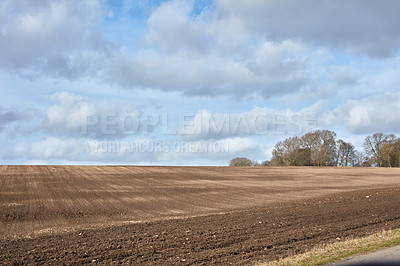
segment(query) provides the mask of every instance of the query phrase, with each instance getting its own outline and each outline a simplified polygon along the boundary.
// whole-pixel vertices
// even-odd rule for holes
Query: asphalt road
[[[390,248],[386,248],[376,251],[363,255],[356,256],[337,262],[330,265],[388,265],[400,265],[400,246],[395,246]]]

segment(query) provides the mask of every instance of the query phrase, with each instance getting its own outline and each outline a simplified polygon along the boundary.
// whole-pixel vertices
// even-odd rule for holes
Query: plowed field
[[[0,264],[55,263],[102,263],[107,264],[124,262],[134,264],[205,264],[218,263],[249,264],[259,261],[266,261],[306,251],[319,244],[368,235],[386,229],[400,228],[400,169],[352,168],[299,168],[248,167],[243,168],[221,167],[146,167],[124,166],[0,166]]]

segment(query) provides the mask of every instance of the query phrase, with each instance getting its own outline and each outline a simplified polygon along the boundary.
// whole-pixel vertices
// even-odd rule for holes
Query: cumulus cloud
[[[216,15],[221,19],[233,17],[241,17],[245,23],[247,30],[266,36],[267,39],[279,41],[289,39],[300,39],[305,42],[319,46],[324,46],[346,52],[374,57],[386,57],[398,52],[400,45],[400,25],[397,12],[400,7],[400,3],[395,0],[376,1],[372,0],[326,1],[314,0],[298,1],[284,0],[280,1],[266,0],[235,1],[227,0],[216,0]]]
[[[227,138],[219,141],[222,142],[227,142],[228,147],[229,147],[230,154],[239,156],[241,154],[262,153],[264,152],[263,147],[263,145],[261,145],[253,139],[247,138],[234,137],[232,138]]]
[[[173,1],[164,4],[158,8],[152,13],[147,22],[148,26],[148,31],[145,37],[145,40],[148,44],[156,46],[167,52],[173,52],[179,50],[204,51],[209,49],[214,46],[214,37],[213,39],[214,30],[209,23],[203,20],[203,15],[201,14],[195,17],[191,14],[194,6],[192,1]]]
[[[43,123],[43,129],[50,133],[61,135],[73,135],[77,136],[82,135],[88,123],[88,119],[91,117],[97,117],[99,112],[98,108],[92,103],[88,102],[81,96],[67,92],[60,92],[50,96],[49,99],[55,103],[47,108],[45,119]]]
[[[369,134],[379,132],[396,133],[396,134],[400,133],[400,118],[398,114],[400,113],[400,93],[394,93],[392,94],[376,95],[359,100],[353,100],[341,105],[330,114],[332,121],[342,121],[350,132],[358,134]]]
[[[110,54],[112,50],[112,45],[103,39],[96,27],[101,22],[102,8],[101,1],[94,0],[86,1],[67,1],[63,0],[53,1],[48,0],[38,1],[20,0],[22,1],[5,0],[0,2],[0,58],[0,66],[14,72],[31,77],[46,75],[58,77],[74,78],[95,73],[105,55]]]
[[[14,156],[21,157],[26,157],[32,159],[63,159],[61,158],[68,159],[67,155],[79,146],[77,140],[71,139],[73,140],[65,140],[52,137],[48,137],[47,139],[39,141],[34,142],[31,144],[23,143],[19,143],[14,149]]]
[[[121,53],[114,58],[105,76],[105,80],[129,89],[158,89],[166,91],[178,91],[188,96],[211,95],[224,95],[238,98],[253,95],[260,95],[266,98],[277,95],[298,91],[307,81],[306,73],[308,66],[306,53],[306,48],[302,43],[291,40],[285,40],[274,42],[248,35],[236,18],[226,21],[218,21],[210,10],[205,9],[197,15],[193,15],[194,6],[192,1],[172,1],[163,4],[154,11],[148,20],[148,28],[144,40],[145,47],[135,54]]]
[[[396,11],[397,2],[388,0],[378,4],[373,1],[354,0],[343,2],[309,0],[300,3],[289,1],[231,1],[219,0],[212,4],[200,6],[194,2],[178,0],[162,2],[158,7],[148,1],[138,4],[132,1],[124,1],[122,8],[125,17],[135,10],[151,10],[140,44],[135,50],[119,48],[107,41],[100,31],[100,23],[109,6],[100,0],[82,1],[15,1],[8,0],[0,2],[0,50],[0,66],[30,77],[43,75],[68,78],[89,77],[130,89],[148,89],[180,92],[187,96],[209,96],[222,95],[241,99],[256,95],[265,98],[298,92],[311,88],[318,88],[318,95],[323,94],[329,86],[319,84],[331,79],[339,86],[351,86],[357,83],[360,73],[339,69],[320,78],[315,70],[323,68],[325,63],[316,61],[321,49],[330,49],[362,55],[381,57],[398,52],[400,36]]]
[[[45,110],[45,117],[41,125],[41,129],[48,134],[66,137],[83,138],[108,139],[120,139],[132,136],[152,134],[155,128],[160,127],[162,120],[161,115],[149,112],[147,113],[131,106],[121,106],[117,104],[107,103],[98,103],[80,95],[64,91],[50,95],[48,99],[54,103]]]
[[[5,100],[14,106],[28,105],[33,99],[46,116],[38,122],[39,112],[29,109],[0,109],[0,131],[20,133],[2,144],[7,150],[19,143],[12,154],[17,158],[33,159],[38,161],[123,162],[152,162],[184,164],[192,162],[228,162],[233,156],[245,156],[256,159],[268,157],[272,149],[271,142],[315,128],[346,129],[357,137],[379,131],[399,133],[400,122],[396,115],[400,105],[398,67],[399,63],[400,31],[398,16],[399,2],[394,0],[373,1],[366,0],[333,1],[327,0],[283,1],[261,0],[237,1],[218,0],[214,1],[137,1],[125,0],[120,3],[100,0],[39,0],[2,0],[0,4],[0,72],[6,87]],[[87,141],[95,148],[109,141],[129,141],[139,145],[157,139],[173,144],[174,140],[191,143],[195,148],[205,142],[213,144],[229,143],[230,153],[199,153],[186,151],[125,153],[117,152],[81,152]],[[150,104],[143,103],[143,95],[156,99],[158,107],[151,106],[152,110],[174,114],[183,110],[195,113],[186,120],[186,128],[175,127],[180,121],[172,115],[168,128],[176,133],[164,132],[162,114],[146,114]],[[80,95],[66,91],[51,95],[46,103],[42,96],[48,94],[54,86],[58,92],[73,87]],[[136,91],[132,95],[120,88]]]
[[[158,161],[173,162],[180,162],[180,164],[197,164],[194,162],[201,162],[201,164],[220,165],[227,165],[232,158],[240,156],[245,156],[254,159],[259,159],[263,160],[267,158],[265,151],[268,145],[258,143],[256,140],[245,137],[230,137],[217,140],[200,140],[179,142],[175,142],[171,147],[170,152],[159,154],[157,157]]]
[[[198,96],[221,95],[239,98],[254,95],[261,95],[266,98],[277,95],[298,91],[307,81],[305,69],[308,63],[292,49],[298,45],[288,41],[277,44],[265,42],[252,52],[245,61],[227,57],[221,57],[210,54],[199,55],[190,53],[174,53],[167,55],[162,55],[154,51],[144,51],[134,56],[122,55],[113,60],[112,68],[107,72],[106,80],[129,89],[157,89],[167,91],[178,91],[188,96]]]
[[[176,0],[163,3],[153,11],[148,20],[142,48],[135,53],[121,53],[114,57],[105,75],[107,81],[129,89],[155,89],[181,92],[187,96],[207,96],[222,95],[241,99],[254,95],[266,98],[304,91],[311,92],[314,97],[329,97],[337,90],[354,87],[358,82],[363,73],[349,62],[339,62],[337,66],[330,67],[326,64],[335,58],[335,52],[353,53],[375,57],[396,53],[399,39],[391,34],[399,28],[390,13],[387,19],[382,10],[391,9],[395,2],[387,2],[379,9],[369,0],[365,4],[358,1],[336,2],[309,0],[301,3],[262,1],[231,2],[217,1],[214,9],[206,8],[195,14],[193,2]],[[377,44],[372,39],[381,39],[379,34],[384,34],[386,39],[395,43]],[[371,12],[372,29],[366,27],[368,18]],[[345,18],[338,20],[337,14],[341,14]],[[375,47],[361,47],[362,45],[378,45]],[[346,34],[343,28],[349,28]]]
[[[220,139],[229,138],[264,136],[297,135],[302,134],[317,127],[317,115],[315,110],[311,110],[305,109],[299,112],[294,112],[290,110],[280,110],[276,109],[256,107],[249,111],[241,113],[212,113],[207,110],[201,110],[194,115],[190,121],[180,121],[178,133],[183,139],[196,140]]]
[[[31,121],[31,120],[40,116],[40,114],[39,110],[35,109],[32,108],[19,111],[20,110],[14,110],[5,108],[0,106],[0,132],[4,130],[6,126],[7,126],[13,123],[19,123]]]
[[[157,154],[151,151],[149,152],[145,150],[142,152],[128,149],[135,144],[139,148],[141,143],[145,143],[149,140],[142,139],[129,142],[120,142],[106,141],[91,139],[64,138],[52,137],[47,137],[47,138],[30,143],[21,142],[17,144],[12,152],[10,157],[15,158],[26,158],[32,160],[52,160],[53,162],[62,161],[74,161],[78,163],[97,162],[123,162],[132,164],[147,161],[154,159]]]
[[[31,143],[19,142],[8,155],[8,159],[25,159],[38,161],[55,163],[74,162],[80,164],[86,164],[92,162],[99,162],[133,164],[159,164],[175,162],[182,165],[189,165],[200,161],[207,164],[219,164],[226,165],[232,157],[241,156],[247,156],[253,159],[260,158],[265,158],[265,145],[261,145],[252,139],[246,138],[230,138],[214,141],[202,142],[204,141],[180,142],[160,142],[150,139],[142,138],[126,141],[105,141],[90,139],[84,139],[48,137],[48,138]]]

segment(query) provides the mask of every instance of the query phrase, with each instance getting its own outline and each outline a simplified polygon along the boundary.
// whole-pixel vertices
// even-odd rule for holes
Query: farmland
[[[316,245],[372,234],[385,229],[400,228],[400,169],[366,168],[266,167],[198,167],[112,166],[0,166],[0,264],[17,263],[109,263],[126,262],[136,264],[171,264],[248,263],[271,260],[307,251]]]

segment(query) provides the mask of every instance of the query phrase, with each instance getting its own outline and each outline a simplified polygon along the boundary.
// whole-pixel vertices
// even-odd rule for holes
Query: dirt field
[[[306,251],[318,244],[341,240],[347,238],[364,236],[386,229],[400,228],[400,169],[312,168],[294,168],[252,167],[246,168],[212,167],[52,166],[0,166],[0,264],[21,263],[95,263],[128,262],[134,264],[193,264],[228,263],[239,264],[271,260]]]

